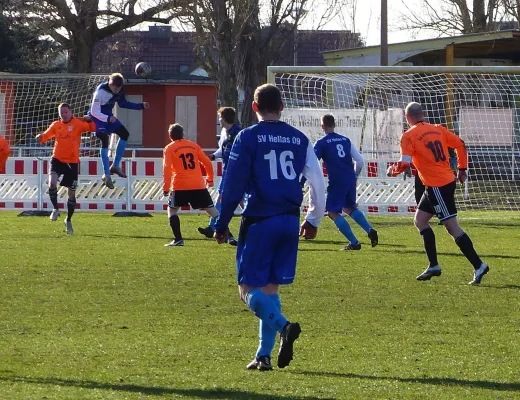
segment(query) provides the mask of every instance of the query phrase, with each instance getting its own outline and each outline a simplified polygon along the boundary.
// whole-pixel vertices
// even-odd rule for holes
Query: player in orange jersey
[[[425,184],[425,190],[419,202],[415,215],[414,223],[423,238],[425,250],[429,261],[429,266],[422,274],[418,276],[416,280],[430,280],[433,276],[441,276],[441,268],[437,260],[435,236],[429,222],[433,215],[437,216],[448,232],[454,239],[461,251],[474,267],[474,278],[469,284],[476,285],[480,284],[482,278],[489,270],[489,266],[481,260],[474,248],[471,240],[458,224],[455,197],[456,180],[463,184],[467,178],[468,155],[464,142],[456,135],[443,126],[430,124],[424,121],[424,115],[422,107],[419,103],[413,102],[406,106],[405,115],[410,127],[401,137],[401,160],[387,170],[387,176],[395,176],[407,170],[412,162],[416,168],[420,179]],[[456,150],[458,162],[458,172],[456,178],[450,166],[449,147]]]
[[[163,196],[169,196],[168,205],[168,216],[174,239],[164,246],[183,246],[184,242],[181,232],[178,211],[180,207],[191,205],[192,208],[205,210],[212,218],[216,218],[218,214],[208,190],[206,186],[213,187],[214,172],[211,161],[199,145],[191,141],[184,139],[183,127],[177,123],[170,125],[168,131],[171,142],[164,148],[163,157]],[[206,182],[204,180],[200,164],[204,165],[207,175]]]
[[[0,173],[5,173],[6,162],[9,156],[10,150],[9,144],[8,143],[6,139],[1,136],[0,137]]]
[[[67,234],[73,234],[73,229],[71,219],[76,206],[76,190],[78,177],[79,155],[79,151],[81,143],[81,137],[84,132],[96,132],[96,126],[94,122],[88,122],[81,118],[74,117],[70,106],[66,103],[61,103],[58,107],[58,112],[61,120],[54,121],[45,132],[36,136],[36,140],[42,144],[52,138],[55,138],[55,142],[49,170],[49,195],[53,208],[50,217],[51,221],[56,221],[59,215],[57,196],[58,192],[57,185],[59,177],[63,176],[60,182],[60,186],[68,187],[67,216],[65,222]]]

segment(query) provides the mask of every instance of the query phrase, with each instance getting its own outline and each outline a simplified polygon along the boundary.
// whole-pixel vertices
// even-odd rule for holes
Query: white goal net
[[[396,161],[399,156],[399,146],[400,136],[407,127],[404,117],[404,108],[411,100],[423,104],[428,122],[443,124],[462,138],[468,147],[469,155],[469,179],[465,187],[460,187],[457,192],[459,209],[498,210],[520,210],[520,67],[268,67],[269,80],[281,89],[285,106],[282,118],[304,132],[314,141],[321,137],[320,118],[324,113],[333,113],[337,122],[337,132],[348,136],[363,154],[367,161],[382,162]]]
[[[64,102],[70,105],[75,116],[83,116],[88,112],[96,86],[107,79],[107,75],[25,75],[0,73],[0,133],[14,149],[13,155],[31,157],[46,157],[52,153],[53,140],[42,145],[35,140],[36,135],[43,132],[55,120],[59,119],[57,108],[60,103]],[[98,153],[92,149],[100,146],[97,139],[85,136],[82,145],[81,156],[94,156]]]

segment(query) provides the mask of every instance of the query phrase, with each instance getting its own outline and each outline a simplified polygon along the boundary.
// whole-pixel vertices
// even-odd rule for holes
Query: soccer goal
[[[362,203],[371,204],[392,205],[406,205],[411,212],[415,203],[412,194],[413,186],[384,177],[385,164],[398,159],[400,135],[407,129],[403,108],[412,100],[423,104],[428,122],[443,124],[464,139],[469,151],[469,178],[466,185],[458,189],[458,203],[460,209],[494,210],[520,210],[520,67],[312,67],[268,67],[268,81],[277,85],[281,89],[285,107],[282,118],[304,132],[314,141],[321,137],[320,118],[324,113],[333,113],[337,122],[337,132],[348,136],[361,151],[367,161],[368,166],[358,184],[358,195]]]
[[[57,106],[64,102],[69,104],[75,116],[82,116],[86,114],[90,107],[94,90],[101,82],[108,80],[106,75],[63,74],[49,75],[29,75],[0,73],[0,134],[6,138],[14,149],[14,156],[29,157],[46,157],[52,153],[53,140],[42,145],[35,140],[36,135],[45,131],[51,122],[58,119]],[[97,139],[85,136],[82,146],[81,156],[93,156],[98,154],[90,149],[98,146]]]

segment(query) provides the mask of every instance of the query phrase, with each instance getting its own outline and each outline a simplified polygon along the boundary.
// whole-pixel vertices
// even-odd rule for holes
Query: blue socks
[[[259,289],[254,289],[246,294],[246,303],[252,312],[260,319],[272,329],[281,333],[288,321],[281,313],[281,311],[271,297],[266,294]]]
[[[215,231],[216,218],[210,218],[210,220],[209,225],[212,230]],[[221,202],[217,202],[215,205],[215,207],[219,214],[220,216],[221,208]]]
[[[368,221],[365,216],[359,209],[355,209],[350,215],[350,216],[365,232],[369,233],[369,232],[372,228],[371,224]]]
[[[275,345],[277,331],[264,322],[260,318],[259,323],[259,346],[256,353],[256,359],[265,356],[271,357],[272,351]],[[276,306],[278,311],[281,312],[281,304],[280,299],[278,294],[273,294],[268,296]]]
[[[102,165],[104,173],[106,176],[110,176],[109,163],[108,148],[101,148],[100,153]]]
[[[127,141],[120,138],[119,139],[116,147],[116,151],[113,163],[114,166],[119,166],[122,158],[126,149]]]
[[[355,244],[359,243],[350,226],[343,216],[339,216],[334,222],[339,231],[348,239],[350,243]]]

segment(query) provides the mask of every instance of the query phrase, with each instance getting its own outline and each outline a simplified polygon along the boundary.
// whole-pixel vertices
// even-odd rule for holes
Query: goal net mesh
[[[285,107],[281,117],[308,135],[314,143],[322,134],[320,127],[320,117],[327,112],[336,117],[336,131],[349,137],[367,160],[396,161],[399,156],[400,137],[407,128],[403,110],[407,103],[414,101],[423,104],[427,122],[442,124],[461,137],[466,143],[469,153],[469,179],[465,186],[458,185],[457,194],[458,206],[462,209],[497,210],[519,210],[520,204],[520,73],[448,73],[444,71],[437,73],[399,73],[390,72],[350,73],[316,72],[308,73],[288,71],[289,67],[283,67],[279,73],[274,68],[274,82],[281,90]],[[455,153],[450,151],[453,162]]]
[[[38,143],[35,139],[36,135],[45,131],[53,121],[59,119],[57,107],[62,102],[70,104],[74,116],[83,116],[88,112],[92,101],[92,95],[97,85],[107,80],[107,75],[50,75],[46,76],[7,74],[0,73],[0,135],[7,139],[11,147],[15,147],[13,155],[22,156],[46,157],[51,154],[54,141],[49,141],[44,144]],[[97,156],[98,152],[93,149],[100,146],[96,138],[85,135],[81,147],[81,156]]]

